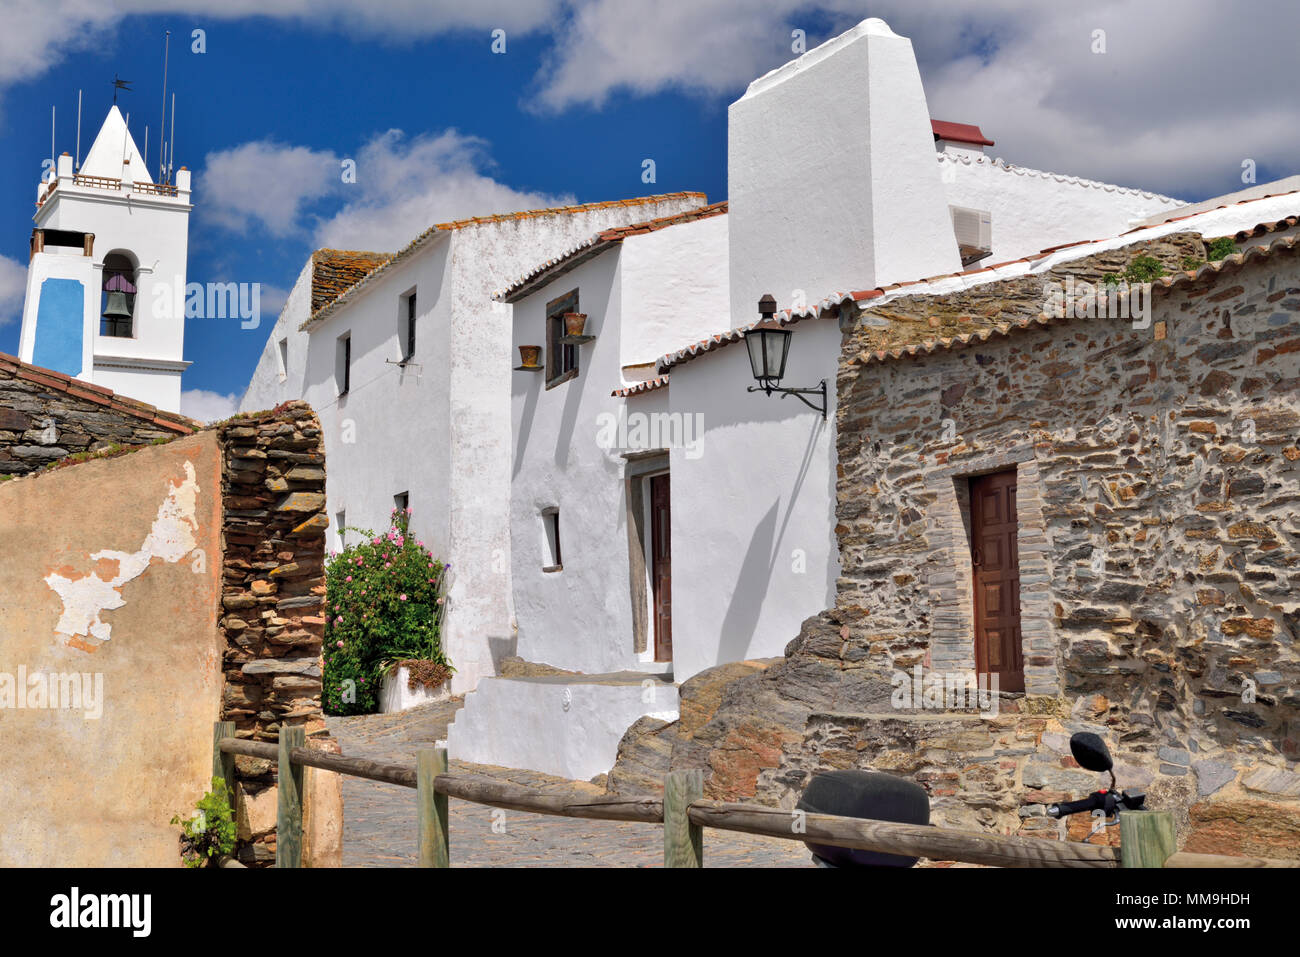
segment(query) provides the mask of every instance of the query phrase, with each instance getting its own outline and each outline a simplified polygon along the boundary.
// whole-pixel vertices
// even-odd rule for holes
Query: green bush
[[[361,540],[331,555],[326,567],[325,641],[323,651],[323,706],[328,715],[370,714],[376,710],[383,675],[400,660],[432,661],[450,667],[442,648],[441,625],[445,606],[444,585],[448,566],[435,559],[423,544],[409,536],[410,511],[393,510],[389,531],[381,535],[369,530],[355,529]]]
[[[182,856],[187,867],[195,868],[215,865],[218,858],[233,852],[236,843],[237,831],[231,808],[230,795],[222,778],[212,777],[212,790],[204,794],[197,804],[195,816],[183,821],[177,815],[171,819],[171,824],[182,824]]]

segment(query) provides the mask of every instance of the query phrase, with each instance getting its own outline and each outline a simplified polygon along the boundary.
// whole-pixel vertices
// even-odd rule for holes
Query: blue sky
[[[934,117],[978,123],[998,144],[990,151],[1014,163],[1154,189],[1193,200],[1241,188],[1240,163],[1253,158],[1260,182],[1297,171],[1300,133],[1287,68],[1300,17],[1289,3],[1259,3],[1246,18],[1207,4],[1101,2],[1082,12],[991,0],[937,4],[780,0],[698,0],[654,6],[622,0],[482,0],[467,10],[459,0],[395,0],[381,7],[335,0],[117,0],[4,0],[7,27],[0,39],[0,351],[15,353],[36,181],[50,142],[50,106],[58,107],[57,150],[74,152],[77,91],[83,89],[82,156],[110,104],[114,72],[134,83],[118,100],[139,142],[148,123],[150,167],[156,166],[164,30],[172,30],[169,88],[177,93],[176,162],[195,171],[195,207],[190,226],[189,280],[263,283],[262,326],[243,330],[237,320],[190,320],[186,329],[187,389],[195,413],[219,410],[223,398],[242,392],[283,298],[313,247],[396,249],[434,221],[563,202],[585,202],[688,189],[726,198],[726,107],[752,78],[793,56],[791,30],[804,29],[808,49],[868,15],[882,16],[915,44]],[[343,184],[340,163],[357,160],[357,184]],[[506,54],[491,53],[493,29],[506,30]],[[205,30],[206,53],[191,52],[193,29]],[[640,180],[645,158],[656,161],[656,183]],[[1096,54],[1095,31],[1104,30],[1106,52]]]

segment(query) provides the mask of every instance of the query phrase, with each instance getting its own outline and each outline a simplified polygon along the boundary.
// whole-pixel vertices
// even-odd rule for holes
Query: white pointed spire
[[[113,104],[79,171],[82,175],[119,179],[127,179],[136,183],[153,183],[137,147],[117,106]]]

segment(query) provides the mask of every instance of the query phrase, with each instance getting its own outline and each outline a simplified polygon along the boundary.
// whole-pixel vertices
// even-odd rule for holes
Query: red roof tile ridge
[[[74,394],[84,390],[99,394],[100,399],[91,394],[78,397],[117,409],[131,415],[163,426],[181,434],[188,434],[202,427],[202,423],[181,414],[159,409],[152,405],[118,394],[110,389],[77,379],[61,372],[27,363],[12,355],[0,353],[0,369],[14,373],[20,377],[46,384],[61,391]]]

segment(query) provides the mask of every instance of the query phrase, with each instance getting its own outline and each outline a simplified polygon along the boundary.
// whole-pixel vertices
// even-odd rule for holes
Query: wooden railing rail
[[[277,744],[236,739],[234,722],[217,722],[214,729],[213,774],[225,778],[232,802],[235,798],[234,756],[241,755],[276,761],[279,769],[276,865],[280,867],[302,867],[303,768],[310,767],[415,789],[417,794],[418,861],[422,867],[450,867],[448,797],[509,810],[584,819],[663,823],[665,867],[701,867],[703,862],[703,831],[708,828],[892,854],[999,867],[1169,867],[1296,867],[1293,861],[1176,852],[1172,813],[1161,811],[1120,812],[1121,848],[862,819],[703,799],[702,771],[671,772],[665,780],[664,796],[589,797],[538,790],[480,775],[449,772],[446,749],[421,748],[414,768],[308,749],[302,727],[283,727]]]

